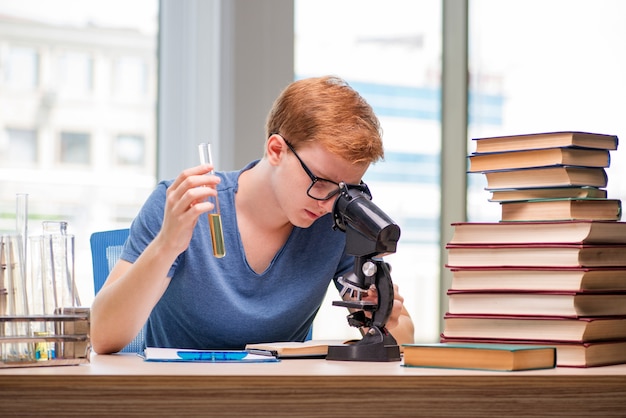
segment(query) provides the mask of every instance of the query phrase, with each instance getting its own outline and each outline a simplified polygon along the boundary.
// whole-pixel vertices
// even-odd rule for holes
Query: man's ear
[[[285,144],[283,139],[277,134],[272,134],[266,142],[266,147],[265,152],[268,162],[272,165],[277,165],[280,161],[287,150],[286,144]]]

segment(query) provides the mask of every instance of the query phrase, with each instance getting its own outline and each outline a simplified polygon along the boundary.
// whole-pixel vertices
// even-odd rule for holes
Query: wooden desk
[[[284,360],[279,363],[245,364],[209,364],[145,363],[137,355],[93,355],[91,363],[79,366],[0,369],[0,407],[2,416],[101,416],[114,417],[147,415],[154,416],[302,416],[325,417],[351,416],[504,417],[556,416],[571,417],[626,417],[626,365],[585,369],[559,368],[551,370],[522,372],[492,372],[404,368],[398,363],[339,362],[320,360]]]

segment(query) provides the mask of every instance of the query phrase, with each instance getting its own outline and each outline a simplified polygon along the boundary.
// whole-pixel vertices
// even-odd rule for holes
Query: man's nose
[[[322,201],[318,201],[319,207],[323,209],[324,213],[324,214],[329,213],[332,211],[334,203],[336,199],[336,198],[337,197]]]

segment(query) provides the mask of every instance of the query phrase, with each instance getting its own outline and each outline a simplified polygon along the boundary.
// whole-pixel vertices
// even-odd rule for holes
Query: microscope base
[[[358,361],[383,362],[400,361],[401,359],[399,346],[385,346],[382,344],[375,344],[377,345],[361,346],[354,345],[350,346],[329,346],[326,360],[347,361]]]
[[[363,339],[353,344],[341,346],[329,346],[326,360],[351,361],[388,362],[401,360],[400,349],[395,340],[389,333],[385,335],[377,328],[373,334],[366,334]]]

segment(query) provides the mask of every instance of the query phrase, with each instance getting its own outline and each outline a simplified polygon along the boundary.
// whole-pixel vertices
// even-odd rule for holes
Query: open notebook
[[[302,342],[275,342],[250,344],[246,345],[246,350],[251,353],[280,358],[325,358],[328,352],[328,346],[345,345],[355,341],[335,340],[309,340]]]

